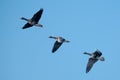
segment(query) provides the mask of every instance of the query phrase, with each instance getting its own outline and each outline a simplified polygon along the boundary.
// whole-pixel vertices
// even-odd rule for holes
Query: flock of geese
[[[27,19],[23,17],[20,19],[27,21],[27,23],[21,28],[24,29],[25,29],[35,26],[39,27],[43,27],[43,25],[38,23],[42,15],[43,11],[42,7],[37,13],[35,13],[31,19]],[[91,69],[95,62],[96,63],[98,60],[103,61],[105,60],[104,57],[100,56],[103,54],[97,49],[97,50],[91,53],[86,52],[82,53],[90,56],[90,57],[88,61],[86,69],[86,73],[88,73]],[[62,37],[56,37],[50,36],[48,37],[56,40],[52,49],[52,53],[56,52],[61,45],[65,42],[68,42],[66,43],[71,42],[67,40]]]

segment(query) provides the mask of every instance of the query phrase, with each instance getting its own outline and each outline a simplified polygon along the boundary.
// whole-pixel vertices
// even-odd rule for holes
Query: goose
[[[53,54],[64,42],[68,42],[67,43],[71,41],[66,40],[62,37],[57,37],[49,36],[49,38],[51,38],[56,39],[56,43],[55,41],[52,51]]]
[[[37,13],[35,13],[31,19],[27,19],[23,17],[20,19],[27,21],[27,23],[23,26],[22,30],[23,29],[29,28],[33,26],[43,27],[43,25],[39,24],[38,23],[42,15],[43,11],[42,7]]]
[[[95,52],[91,53],[84,52],[84,54],[91,56],[90,57],[88,61],[86,69],[86,73],[88,73],[91,69],[95,62],[96,63],[98,60],[103,61],[105,60],[104,57],[101,57],[102,53],[97,49]]]

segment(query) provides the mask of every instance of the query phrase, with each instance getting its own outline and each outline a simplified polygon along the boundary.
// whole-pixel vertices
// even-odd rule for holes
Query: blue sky
[[[119,55],[120,45],[120,36],[119,38],[120,32],[120,0],[58,0],[60,1],[54,0],[18,0],[20,1],[14,0],[0,0],[0,8],[1,12],[0,19],[1,24],[0,35],[0,73],[0,80],[97,80],[119,80],[120,68],[119,59],[120,53]],[[88,61],[88,57],[82,53],[86,51],[88,52],[92,52],[96,49],[99,49],[103,54],[105,58],[105,62],[100,62],[100,61],[96,63],[88,74],[85,73],[86,65]],[[26,22],[19,19],[22,17],[30,18],[41,8],[45,9],[44,10],[41,20],[39,22],[43,24],[43,28],[33,27],[23,30],[21,29]],[[72,42],[68,43],[64,43],[53,55],[51,52],[55,40],[49,39],[48,36],[61,36]]]

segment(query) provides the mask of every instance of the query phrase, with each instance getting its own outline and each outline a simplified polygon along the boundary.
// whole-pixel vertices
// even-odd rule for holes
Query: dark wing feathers
[[[40,9],[37,13],[33,15],[32,20],[33,21],[37,22],[38,24],[39,19],[40,19],[43,12],[43,9]]]
[[[26,29],[27,28],[32,27],[32,25],[28,23],[26,23],[22,29]]]
[[[60,44],[57,40],[54,44],[52,51],[54,53],[62,44],[61,42]]]
[[[94,64],[94,63],[98,61],[97,59],[89,58],[86,69],[86,73],[88,73],[91,69]]]

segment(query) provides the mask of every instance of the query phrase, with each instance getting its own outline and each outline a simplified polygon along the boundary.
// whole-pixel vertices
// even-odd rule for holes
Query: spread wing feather
[[[43,9],[40,9],[38,12],[33,15],[32,20],[33,22],[34,20],[37,24],[40,19],[42,15],[43,11]]]
[[[32,27],[32,25],[28,23],[26,23],[23,27],[22,29],[26,29],[27,28]]]
[[[86,73],[88,73],[91,69],[93,67],[94,63],[98,61],[97,59],[89,58],[86,69]]]
[[[60,44],[57,40],[54,44],[52,51],[54,53],[62,44],[61,42]]]

